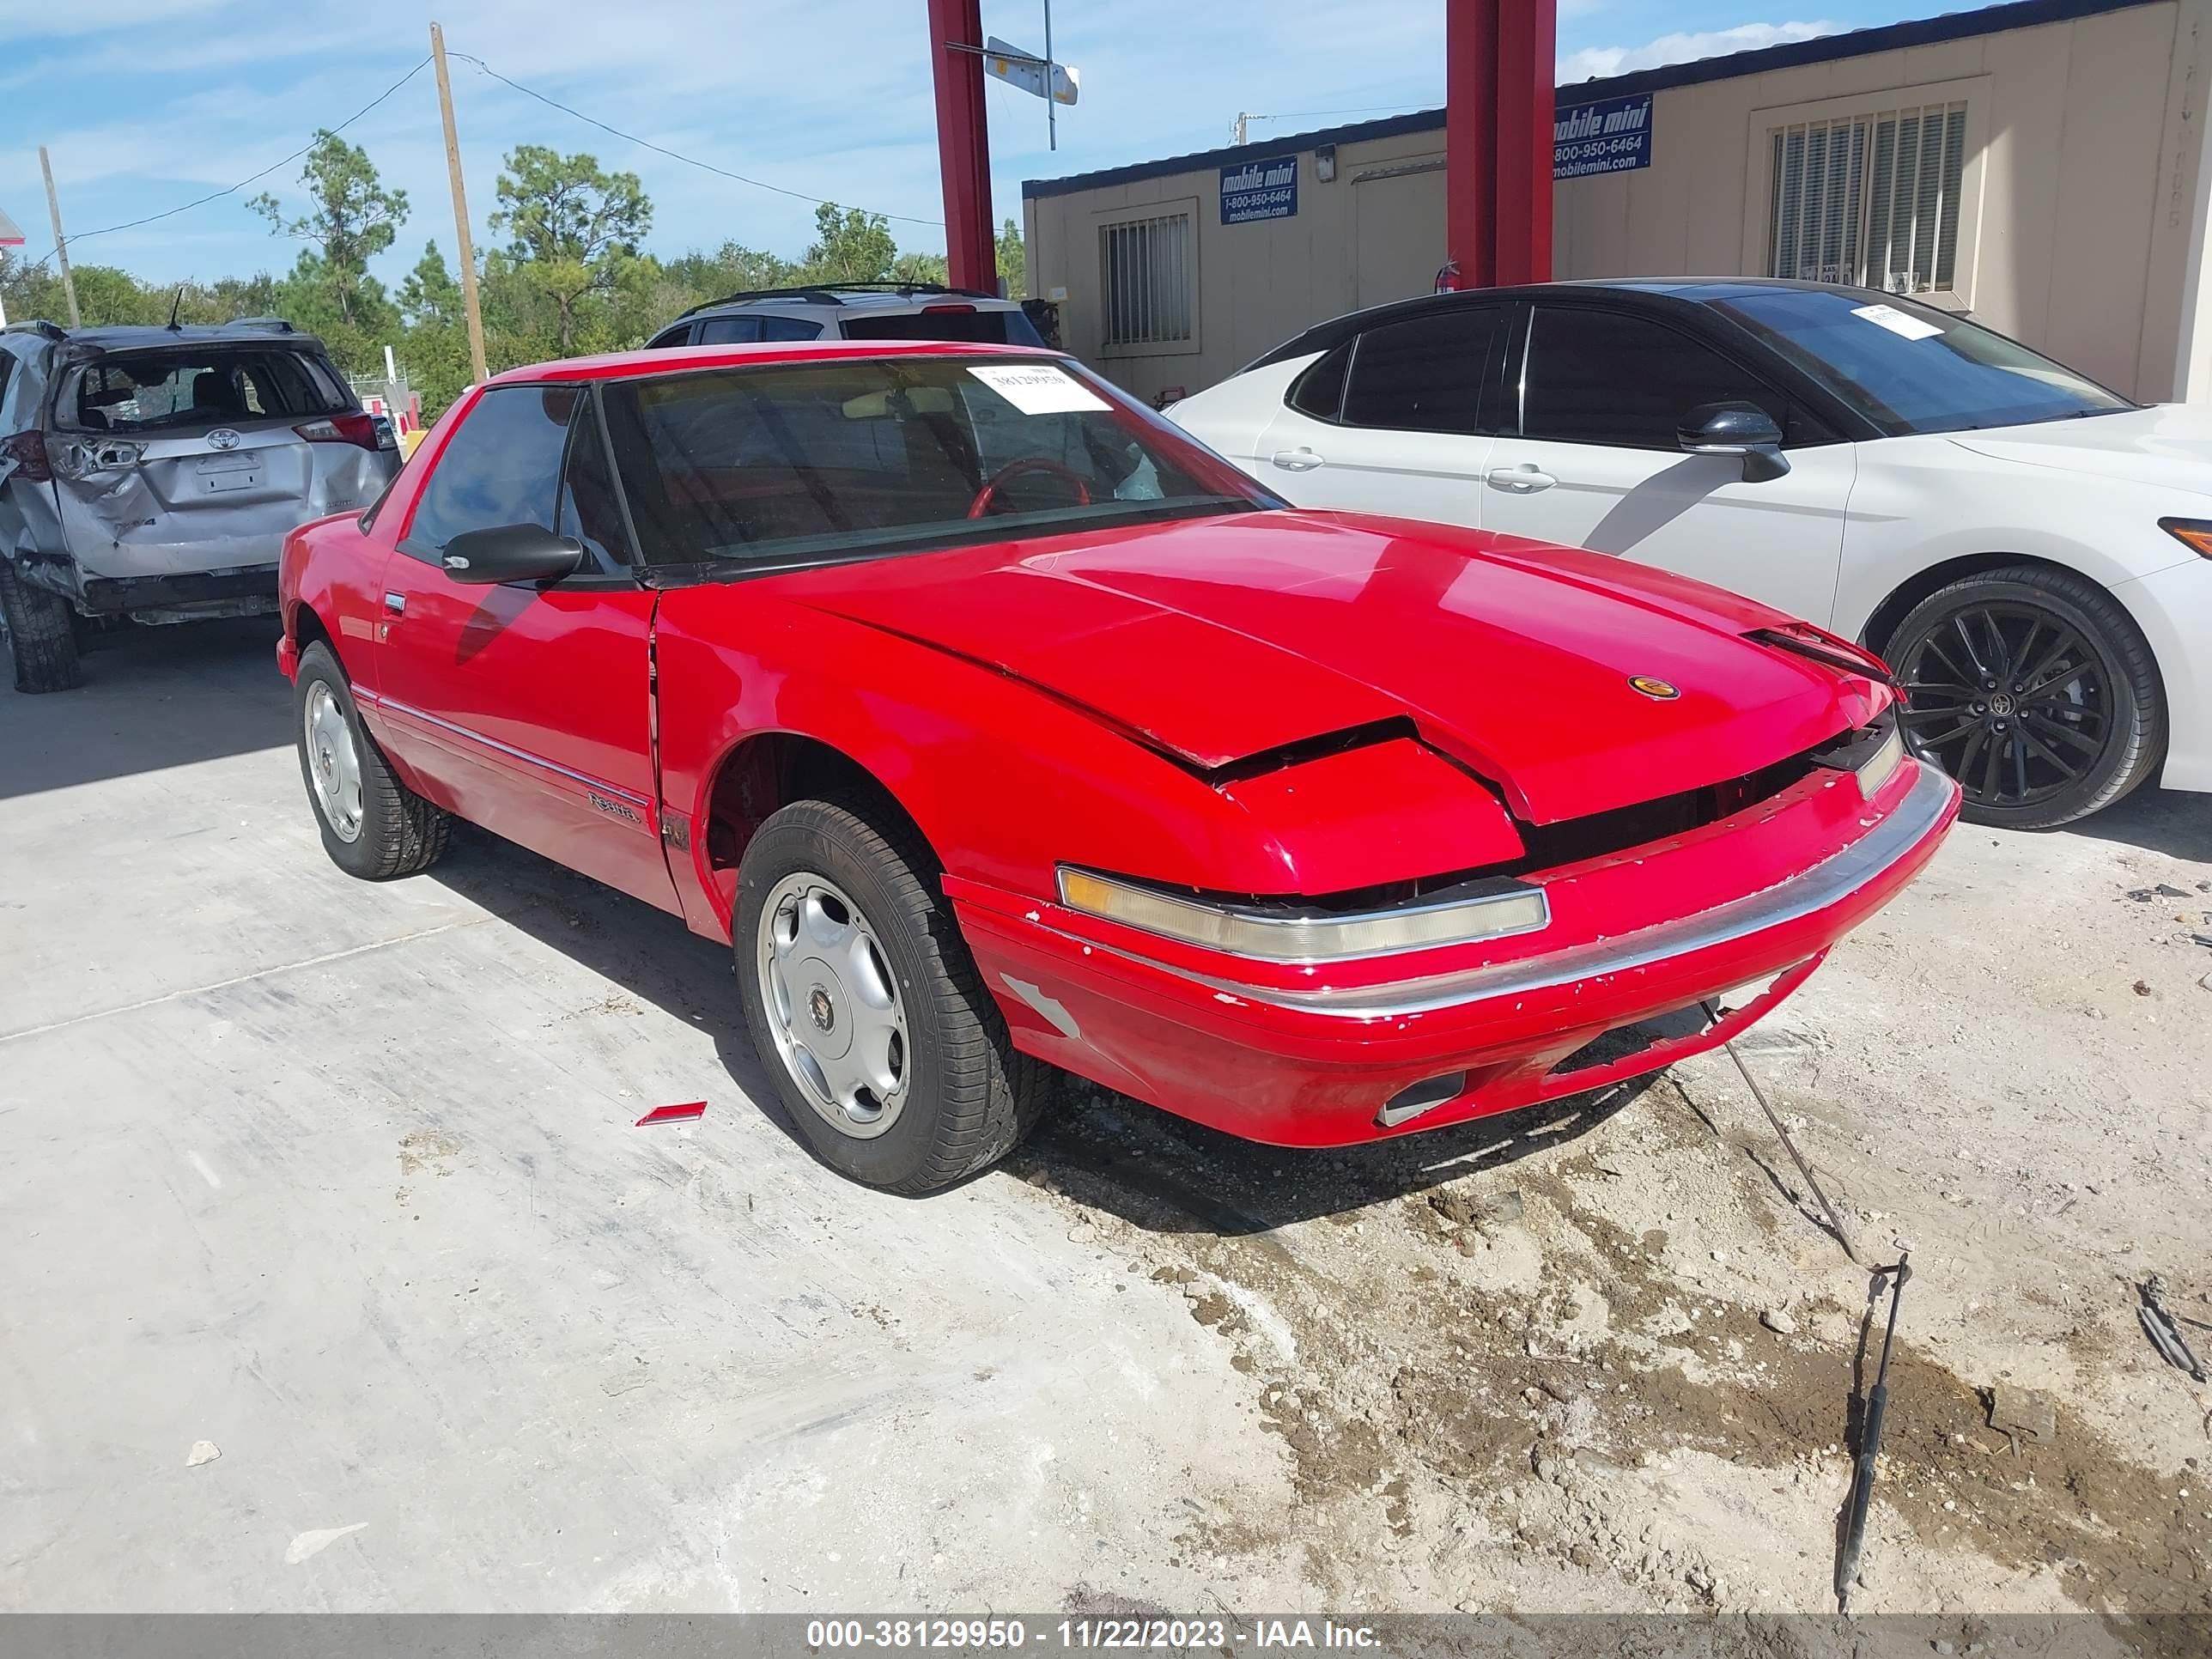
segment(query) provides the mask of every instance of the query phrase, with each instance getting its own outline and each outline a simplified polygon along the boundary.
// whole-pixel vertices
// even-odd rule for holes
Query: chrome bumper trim
[[[1239,1000],[1325,1016],[1368,1020],[1431,1012],[1468,1003],[1546,990],[1605,975],[1632,971],[1815,915],[1845,898],[1904,858],[1936,828],[1957,793],[1948,775],[1917,758],[1906,759],[1918,775],[1899,805],[1864,837],[1822,862],[1770,888],[1727,902],[1701,914],[1559,951],[1449,974],[1352,989],[1297,990],[1218,979],[1124,951],[1114,951]]]

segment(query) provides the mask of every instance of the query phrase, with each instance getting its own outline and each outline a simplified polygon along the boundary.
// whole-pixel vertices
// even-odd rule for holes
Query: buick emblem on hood
[[[227,451],[236,448],[241,441],[241,435],[237,430],[228,428],[217,428],[207,434],[207,441],[216,449]]]
[[[1679,689],[1671,683],[1656,678],[1640,675],[1631,677],[1628,683],[1633,690],[1651,699],[1662,701],[1677,700],[1680,695]]]

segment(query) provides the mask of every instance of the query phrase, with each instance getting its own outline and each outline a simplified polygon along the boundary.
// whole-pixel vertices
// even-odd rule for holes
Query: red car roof
[[[492,377],[485,385],[564,380],[613,380],[678,368],[695,368],[775,362],[799,362],[848,357],[978,356],[1062,359],[1066,354],[1034,347],[975,343],[848,340],[823,340],[812,342],[689,346],[638,349],[567,359],[509,369]]]

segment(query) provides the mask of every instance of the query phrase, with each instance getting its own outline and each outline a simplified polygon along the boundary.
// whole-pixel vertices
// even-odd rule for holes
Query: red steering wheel
[[[1002,487],[1015,477],[1033,472],[1047,473],[1062,479],[1073,490],[1077,506],[1088,507],[1091,500],[1087,484],[1079,475],[1068,467],[1042,457],[1021,457],[1007,464],[990,477],[975,495],[966,515],[969,520],[980,519],[990,512]]]

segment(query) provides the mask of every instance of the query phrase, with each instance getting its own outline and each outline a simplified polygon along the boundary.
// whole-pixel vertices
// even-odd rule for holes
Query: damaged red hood
[[[1266,511],[823,568],[775,580],[782,597],[990,665],[1040,688],[1191,767],[1208,771],[1350,728],[1409,717],[1426,742],[1496,783],[1524,822],[1572,818],[1740,776],[1813,747],[1873,715],[1884,694],[1867,682],[1741,637],[1786,617],[1720,590],[1614,559],[1450,527],[1346,514]]]

